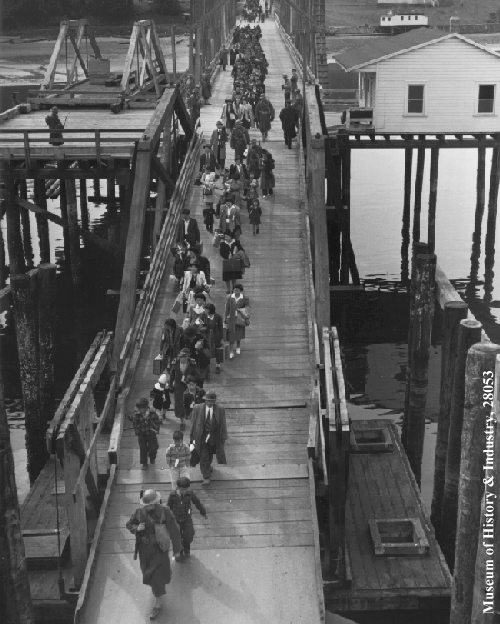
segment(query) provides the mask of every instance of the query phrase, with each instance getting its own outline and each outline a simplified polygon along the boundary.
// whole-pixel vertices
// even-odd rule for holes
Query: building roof
[[[364,46],[350,50],[335,56],[335,60],[347,71],[357,70],[365,66],[427,45],[442,40],[453,38],[457,38],[476,47],[496,56],[500,57],[500,54],[477,43],[457,33],[443,34],[443,31],[436,29],[422,28],[418,28],[396,36],[390,37],[377,38],[374,42]]]

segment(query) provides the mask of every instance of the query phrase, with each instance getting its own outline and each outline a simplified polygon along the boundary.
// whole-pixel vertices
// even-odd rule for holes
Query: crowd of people
[[[226,288],[225,304],[218,311],[210,294],[215,282],[209,259],[205,256],[198,223],[186,207],[176,228],[172,267],[168,288],[176,296],[171,317],[165,321],[161,335],[158,378],[150,395],[137,401],[133,425],[138,440],[141,467],[146,470],[149,464],[155,464],[159,446],[157,437],[173,401],[174,414],[179,424],[165,453],[172,489],[165,506],[154,488],[141,493],[140,505],[126,525],[136,536],[136,553],[139,557],[144,584],[150,586],[155,598],[150,618],[156,620],[161,610],[160,600],[171,577],[169,548],[178,562],[189,556],[194,533],[191,511],[192,503],[206,519],[208,511],[190,487],[190,468],[199,464],[205,488],[211,483],[214,456],[219,464],[226,464],[225,445],[228,435],[224,408],[218,404],[216,392],[203,387],[210,380],[211,362],[215,359],[215,373],[220,375],[222,364],[241,354],[242,342],[250,322],[250,301],[243,284],[245,272],[252,266],[242,242],[251,232],[242,230],[242,214],[247,214],[252,236],[259,236],[263,213],[261,202],[273,196],[275,184],[275,161],[269,149],[263,147],[275,118],[275,108],[267,96],[265,83],[269,64],[260,42],[262,34],[261,25],[250,25],[254,20],[264,21],[270,10],[268,0],[247,0],[242,14],[248,23],[234,28],[231,45],[219,55],[222,71],[230,64],[233,90],[225,100],[220,117],[203,148],[196,183],[202,188],[203,223],[222,260],[222,279]],[[290,148],[299,122],[302,104],[294,69],[289,89],[285,80],[285,106],[279,114],[287,144]],[[198,102],[209,106],[211,96],[210,79],[202,79]],[[251,128],[259,129],[262,142],[248,135]],[[228,149],[234,150],[234,163],[228,164]],[[189,423],[189,440],[185,434]]]

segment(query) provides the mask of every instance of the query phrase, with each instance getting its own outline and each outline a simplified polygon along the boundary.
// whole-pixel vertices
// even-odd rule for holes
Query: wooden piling
[[[438,178],[439,152],[439,148],[433,147],[431,150],[430,175],[430,189],[429,196],[428,219],[428,236],[427,238],[429,253],[434,253],[435,249],[435,230],[436,208],[437,200]]]
[[[100,203],[101,199],[100,183],[100,179],[96,177],[93,181],[94,193],[94,200],[96,203]]]
[[[40,383],[40,416],[42,421],[48,422],[53,418],[55,405],[54,350],[55,320],[56,285],[56,265],[45,263],[39,265],[37,274],[38,284],[38,323]]]
[[[8,174],[8,167],[6,167],[6,174],[4,178],[4,202],[6,211],[7,239],[7,245],[9,260],[10,275],[22,274],[26,270],[21,233],[20,214],[20,210],[16,203],[15,196],[14,181]]]
[[[493,385],[496,357],[500,352],[500,346],[492,343],[476,343],[469,350],[466,363],[465,396],[461,449],[459,492],[459,502],[457,522],[457,534],[450,620],[454,624],[470,624],[471,620],[474,584],[475,564],[478,547],[478,536],[481,523],[481,501],[484,489],[483,480],[485,475],[483,467],[490,459],[487,453],[485,428],[491,423],[494,391],[485,391],[484,386]]]
[[[472,242],[470,280],[466,292],[470,291],[471,295],[475,297],[475,288],[478,276],[479,266],[479,261],[481,249],[481,239],[482,223],[485,205],[485,147],[478,148],[478,162],[476,188],[476,197],[475,224]]]
[[[443,337],[441,349],[441,371],[440,404],[435,453],[434,488],[431,509],[431,521],[439,540],[441,515],[443,496],[450,421],[451,395],[453,380],[454,365],[457,353],[458,333],[461,321],[467,318],[468,306],[465,302],[457,301],[445,302],[444,308],[443,329]]]
[[[115,178],[107,178],[107,208],[108,230],[108,241],[114,243],[117,241],[117,208],[116,203],[115,182]]]
[[[171,36],[172,58],[172,70],[173,80],[175,83],[177,79],[176,58],[176,50],[175,35],[176,37],[175,29],[176,31],[175,25],[171,25]],[[192,36],[190,32],[190,37]],[[190,49],[191,51],[191,47],[190,45]]]
[[[32,269],[34,265],[34,256],[31,238],[30,216],[28,210],[24,209],[20,209],[21,215],[22,232],[23,244],[25,261],[27,269]],[[27,200],[27,185],[26,180],[19,180],[19,196],[23,199]]]
[[[413,149],[407,148],[405,151],[405,166],[404,189],[404,200],[402,226],[401,233],[402,237],[401,252],[401,283],[406,284],[409,279],[409,258],[410,228],[411,205],[412,171]]]
[[[428,382],[428,366],[430,353],[431,335],[434,310],[436,257],[432,254],[417,255],[415,283],[415,296],[411,352],[410,375],[410,388],[408,405],[406,450],[416,481],[420,486],[421,476],[421,467],[425,430],[425,412]]]
[[[493,287],[493,272],[495,252],[496,223],[497,215],[497,206],[500,176],[500,148],[493,148],[490,176],[490,183],[488,207],[487,226],[485,241],[485,294],[484,299],[485,303],[491,302]]]
[[[416,260],[418,255],[427,254],[427,244],[418,241],[413,243],[412,248],[411,274],[410,285],[409,318],[407,350],[407,363],[406,380],[405,403],[401,436],[402,444],[406,449],[408,415],[409,407],[410,387],[411,353],[413,329],[414,325],[413,321],[414,315],[415,289],[416,267]]]
[[[26,439],[28,474],[32,485],[46,463],[48,456],[45,441],[46,422],[42,422],[40,411],[39,388],[39,380],[40,374],[39,365],[38,328],[38,306],[37,302],[38,294],[36,270],[23,274],[11,274],[10,279],[13,303],[23,399],[26,428]]]
[[[412,239],[415,242],[420,240],[420,227],[421,205],[423,178],[425,163],[425,148],[419,148],[417,151],[417,163],[415,183],[415,194],[414,215]],[[420,134],[418,138],[422,138]]]
[[[452,381],[449,432],[441,515],[440,528],[440,545],[449,567],[453,570],[455,558],[455,542],[457,522],[458,498],[458,488],[460,471],[461,440],[464,409],[465,391],[465,374],[467,354],[470,347],[481,339],[482,324],[475,320],[461,320],[459,329],[456,348],[456,355]]]
[[[49,227],[48,220],[41,215],[36,215],[37,228],[39,241],[40,259],[40,263],[50,263],[50,248]],[[42,179],[35,179],[34,183],[35,193],[35,201],[38,207],[43,210],[47,210],[47,202],[45,186],[45,181]]]
[[[154,253],[160,236],[162,223],[163,214],[166,198],[166,185],[164,181],[160,179],[157,179],[157,192],[152,239],[152,254]],[[165,169],[169,172],[170,166],[171,140],[171,118],[169,118],[163,130],[163,140],[161,148],[160,162]]]
[[[343,214],[341,266],[340,277],[340,284],[349,284],[349,258],[350,236],[350,192],[351,170],[351,151],[348,147],[344,147],[341,152],[342,158],[341,181],[342,179],[342,198]]]
[[[89,230],[89,215],[88,204],[87,181],[84,177],[80,181],[80,210],[82,229]],[[87,163],[82,163],[82,169],[87,170]]]
[[[0,599],[2,604],[0,611],[5,617],[4,621],[16,622],[24,624],[34,624],[35,620],[30,591],[30,587],[25,556],[25,551],[21,528],[20,512],[16,485],[14,459],[10,439],[10,434],[5,405],[4,387],[0,366],[0,471],[2,487],[0,489],[0,517],[2,521],[2,530],[0,540],[0,561],[4,564],[0,568]]]

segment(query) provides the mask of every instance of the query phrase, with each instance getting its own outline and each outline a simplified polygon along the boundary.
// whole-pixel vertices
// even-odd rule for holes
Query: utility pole
[[[25,552],[20,523],[20,516],[14,469],[14,461],[6,412],[3,381],[0,368],[0,621],[10,624],[34,624],[35,620],[31,598],[29,581],[25,558]]]

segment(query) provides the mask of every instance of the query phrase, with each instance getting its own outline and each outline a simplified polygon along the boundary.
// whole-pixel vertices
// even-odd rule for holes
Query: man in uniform
[[[64,142],[62,133],[58,130],[63,130],[64,126],[60,120],[58,116],[59,109],[55,106],[51,108],[51,114],[46,116],[45,121],[51,130],[49,143],[52,145],[62,145]]]

